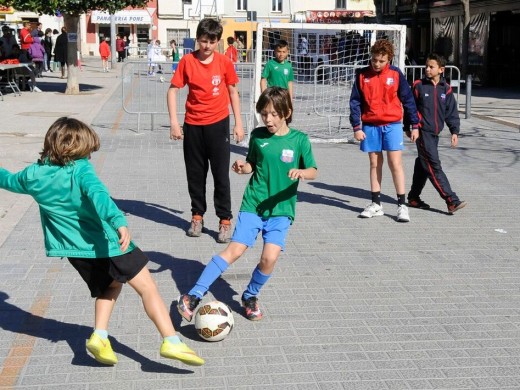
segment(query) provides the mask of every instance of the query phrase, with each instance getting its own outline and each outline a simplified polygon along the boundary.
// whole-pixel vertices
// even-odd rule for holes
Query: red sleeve
[[[185,74],[186,72],[186,65],[188,58],[190,54],[183,56],[180,60],[177,69],[175,72],[170,82],[172,86],[179,88],[183,88],[187,83],[187,79]]]

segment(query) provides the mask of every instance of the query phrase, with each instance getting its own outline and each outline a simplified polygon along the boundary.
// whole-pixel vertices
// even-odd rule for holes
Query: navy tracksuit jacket
[[[412,186],[407,199],[418,199],[428,178],[447,204],[459,203],[460,201],[455,192],[451,189],[450,184],[442,168],[438,152],[439,135],[446,122],[451,134],[459,134],[460,128],[460,120],[457,108],[457,103],[451,87],[443,77],[436,86],[427,77],[414,82],[412,90],[418,111],[420,121],[419,126],[420,136],[416,143],[418,154],[415,163]]]

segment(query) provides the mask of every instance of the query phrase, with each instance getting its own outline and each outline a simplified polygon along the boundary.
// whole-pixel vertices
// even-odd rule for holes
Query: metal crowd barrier
[[[352,137],[349,121],[349,101],[356,69],[364,65],[338,65],[325,63],[310,69],[310,74],[295,72],[294,91],[294,109],[292,126],[307,133],[310,137],[318,141],[335,142],[351,141]],[[125,112],[137,115],[137,131],[141,131],[141,117],[150,115],[151,121],[151,131],[156,129],[156,117],[168,115],[166,96],[172,75],[172,62],[158,63],[153,74],[149,74],[149,65],[145,60],[125,62],[122,68],[122,104]],[[255,63],[236,63],[240,81],[238,85],[244,129],[248,134],[260,122],[255,112],[255,91],[259,77],[255,77]],[[458,101],[462,82],[459,69],[454,66],[447,66],[445,74],[454,89]],[[404,72],[410,84],[424,75],[424,66],[406,66]],[[188,88],[184,87],[179,92],[177,102],[177,114],[182,124]],[[162,73],[157,72],[160,64]],[[230,108],[230,116],[234,115]]]
[[[171,62],[156,62],[153,71],[150,67],[148,62],[144,60],[134,60],[124,62],[121,72],[122,82],[122,107],[126,113],[137,115],[137,132],[141,131],[141,122],[142,116],[150,116],[151,120],[150,130],[156,130],[156,116],[168,116],[168,111],[166,98],[167,92],[170,87],[170,81],[173,75]],[[237,73],[240,79],[238,86],[240,96],[241,112],[245,130],[252,129],[254,109],[253,104],[254,64],[250,63],[238,63],[237,68]],[[188,88],[187,86],[179,90],[177,97],[177,113],[180,123],[183,123]],[[234,115],[230,107],[230,116]]]

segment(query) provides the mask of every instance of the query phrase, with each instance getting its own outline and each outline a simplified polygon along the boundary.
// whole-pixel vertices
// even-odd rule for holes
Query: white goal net
[[[385,38],[393,42],[395,50],[393,64],[404,70],[406,26],[398,25],[363,24],[323,24],[301,23],[258,23],[257,44],[255,55],[255,103],[260,95],[260,82],[262,70],[265,63],[274,57],[273,52],[278,41],[283,40],[288,42],[290,55],[289,60],[292,64],[294,72],[294,111],[291,126],[307,133],[315,141],[332,142],[347,142],[352,140],[352,132],[348,121],[350,93],[353,81],[355,68],[368,65],[370,57],[370,48],[377,39]]]

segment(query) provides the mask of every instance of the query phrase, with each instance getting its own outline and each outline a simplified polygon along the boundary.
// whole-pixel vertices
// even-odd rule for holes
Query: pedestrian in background
[[[108,60],[111,54],[111,50],[110,47],[106,41],[106,37],[100,37],[101,41],[99,45],[99,51],[102,62],[102,64],[103,72],[107,72],[109,71],[108,66]]]
[[[52,48],[53,44],[52,39],[52,29],[48,28],[45,30],[45,34],[43,40],[43,44],[45,51],[45,60],[44,58],[45,71],[53,71],[51,68],[50,64],[52,57]]]
[[[116,42],[116,50],[118,54],[118,58],[117,62],[124,62],[125,58],[125,42],[122,36],[121,35],[117,35]]]
[[[65,74],[67,62],[68,52],[68,40],[67,31],[66,27],[62,27],[61,34],[57,37],[56,42],[54,49],[54,54],[55,62],[58,62],[60,64],[60,68],[61,74],[60,78],[63,79],[66,77]]]

